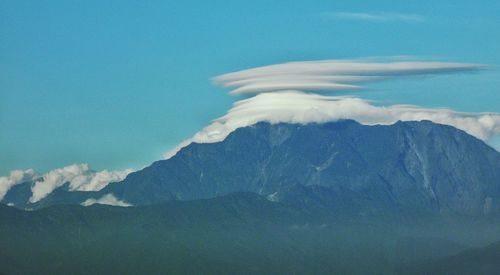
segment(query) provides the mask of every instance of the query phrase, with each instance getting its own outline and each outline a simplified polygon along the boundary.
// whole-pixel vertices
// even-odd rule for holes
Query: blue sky
[[[41,172],[74,163],[89,163],[95,169],[121,169],[146,165],[226,112],[237,98],[226,95],[227,91],[211,84],[210,77],[247,68],[290,61],[405,55],[433,60],[491,64],[492,68],[483,72],[458,74],[379,83],[369,86],[370,94],[363,91],[355,92],[384,104],[404,103],[432,107],[448,107],[460,111],[483,112],[500,112],[500,1],[355,1],[215,1],[0,1],[0,134],[0,176],[13,169],[34,168]],[[494,144],[500,145],[498,137]]]

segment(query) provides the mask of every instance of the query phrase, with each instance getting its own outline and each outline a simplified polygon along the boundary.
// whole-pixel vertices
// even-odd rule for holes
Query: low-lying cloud
[[[133,170],[129,169],[122,171],[109,171],[105,170],[97,172],[91,170],[88,164],[74,164],[61,168],[55,169],[43,175],[43,177],[35,182],[31,189],[32,195],[29,200],[32,203],[37,202],[44,198],[58,188],[67,183],[69,183],[69,191],[99,191],[111,182],[119,181],[125,178]]]
[[[24,170],[12,170],[8,176],[0,177],[0,201],[2,201],[6,194],[14,186],[29,181],[34,181],[31,188],[32,194],[29,200],[30,203],[35,203],[44,198],[58,188],[69,182],[69,191],[99,191],[110,183],[123,180],[129,173],[133,172],[132,168],[121,171],[110,171],[106,170],[100,171],[95,171],[91,170],[88,164],[74,164],[53,170],[41,175],[37,173],[32,169]]]
[[[35,171],[33,169],[30,169],[26,170],[15,170],[11,171],[9,175],[7,176],[0,177],[0,201],[2,201],[4,197],[10,189],[11,188],[16,185],[33,179],[36,175]]]
[[[88,199],[81,203],[82,206],[90,206],[96,204],[100,204],[116,206],[123,207],[128,207],[132,206],[132,205],[124,201],[118,199],[112,194],[107,194],[98,199],[93,199],[95,198]]]

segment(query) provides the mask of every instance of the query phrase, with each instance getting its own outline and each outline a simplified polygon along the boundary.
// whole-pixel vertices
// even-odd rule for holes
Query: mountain
[[[500,210],[500,154],[479,140],[455,128],[426,121],[418,122],[399,122],[393,125],[366,126],[351,120],[346,120],[332,123],[300,125],[259,123],[253,126],[237,129],[222,142],[209,144],[190,144],[171,159],[154,162],[151,166],[130,175],[122,182],[110,184],[101,193],[112,193],[119,198],[136,205],[148,204],[171,200],[189,200],[214,197],[235,192],[247,191],[280,198],[282,193],[297,185],[304,186],[323,187],[333,194],[329,197],[338,206],[350,206],[354,203],[376,208],[387,207],[391,208],[398,207],[464,214],[483,214]]]
[[[487,215],[500,212],[500,154],[483,142],[455,128],[426,121],[414,122],[398,122],[392,125],[362,125],[350,119],[321,124],[271,124],[262,122],[251,126],[237,129],[221,142],[206,144],[190,144],[168,160],[157,161],[150,166],[129,175],[123,181],[110,184],[99,192],[69,192],[63,187],[35,205],[19,204],[27,196],[22,192],[30,183],[8,192],[4,203],[12,202],[19,207],[38,208],[56,204],[79,204],[89,198],[97,199],[107,194],[113,194],[116,198],[135,205],[155,204],[171,200],[191,200],[211,198],[236,192],[252,192],[266,196],[271,200],[304,204],[303,198],[311,196],[311,202],[329,205],[340,213],[351,212],[359,216],[376,212],[409,210],[445,214],[476,215]],[[14,200],[15,191],[20,199]]]
[[[170,159],[158,161],[97,192],[72,192],[66,183],[35,204],[28,203],[33,182],[29,181],[16,185],[8,191],[2,203],[13,203],[15,207],[0,204],[0,274],[147,274],[168,273],[251,274],[437,274],[450,270],[458,274],[471,274],[469,265],[485,274],[499,269],[492,261],[497,255],[497,244],[485,249],[474,249],[500,240],[500,154],[481,141],[455,128],[426,121],[369,126],[349,120],[322,124],[277,124],[261,123],[235,130],[224,141],[208,144],[190,144]],[[84,207],[78,204],[90,199],[99,199],[109,194],[134,206],[118,207],[99,205]]]

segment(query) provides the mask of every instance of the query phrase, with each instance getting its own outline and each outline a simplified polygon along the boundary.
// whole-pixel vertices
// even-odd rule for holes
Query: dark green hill
[[[414,274],[419,274],[460,275],[495,275],[500,273],[500,242],[496,242],[485,247],[466,250],[455,255],[446,257],[438,260],[412,265],[409,269],[414,270]]]
[[[446,224],[432,219],[410,222],[374,215],[370,217],[340,221],[329,216],[326,209],[321,210],[317,205],[296,207],[270,201],[253,193],[237,193],[212,199],[191,201],[173,201],[162,204],[127,208],[98,205],[87,207],[72,205],[60,205],[33,211],[27,211],[0,205],[0,272],[11,274],[189,274],[357,274],[392,274],[401,264],[434,259],[454,254],[468,247],[460,243],[464,236],[487,235],[484,224],[479,223],[468,227],[463,223]],[[489,222],[490,229],[496,227]]]

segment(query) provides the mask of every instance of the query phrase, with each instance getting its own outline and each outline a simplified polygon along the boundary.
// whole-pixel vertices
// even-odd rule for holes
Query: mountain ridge
[[[142,170],[131,173],[123,181],[110,184],[98,192],[68,192],[62,187],[34,206],[36,208],[59,203],[80,203],[89,198],[97,199],[107,194],[112,194],[118,198],[134,205],[152,204],[170,200],[192,200],[215,197],[234,192],[252,192],[267,196],[276,194],[277,198],[286,197],[282,193],[296,185],[319,186],[329,189],[337,197],[378,202],[379,208],[414,207],[439,212],[483,215],[500,211],[500,153],[476,138],[456,128],[427,121],[411,122],[400,122],[390,125],[364,125],[352,120],[341,120],[336,122],[303,124],[271,123],[262,122],[235,130],[221,142],[205,144],[195,143],[186,146],[170,159],[157,161]],[[5,196],[17,205],[20,200],[15,202],[11,193]],[[348,209],[352,201],[342,206]],[[26,186],[14,186],[26,190]]]

